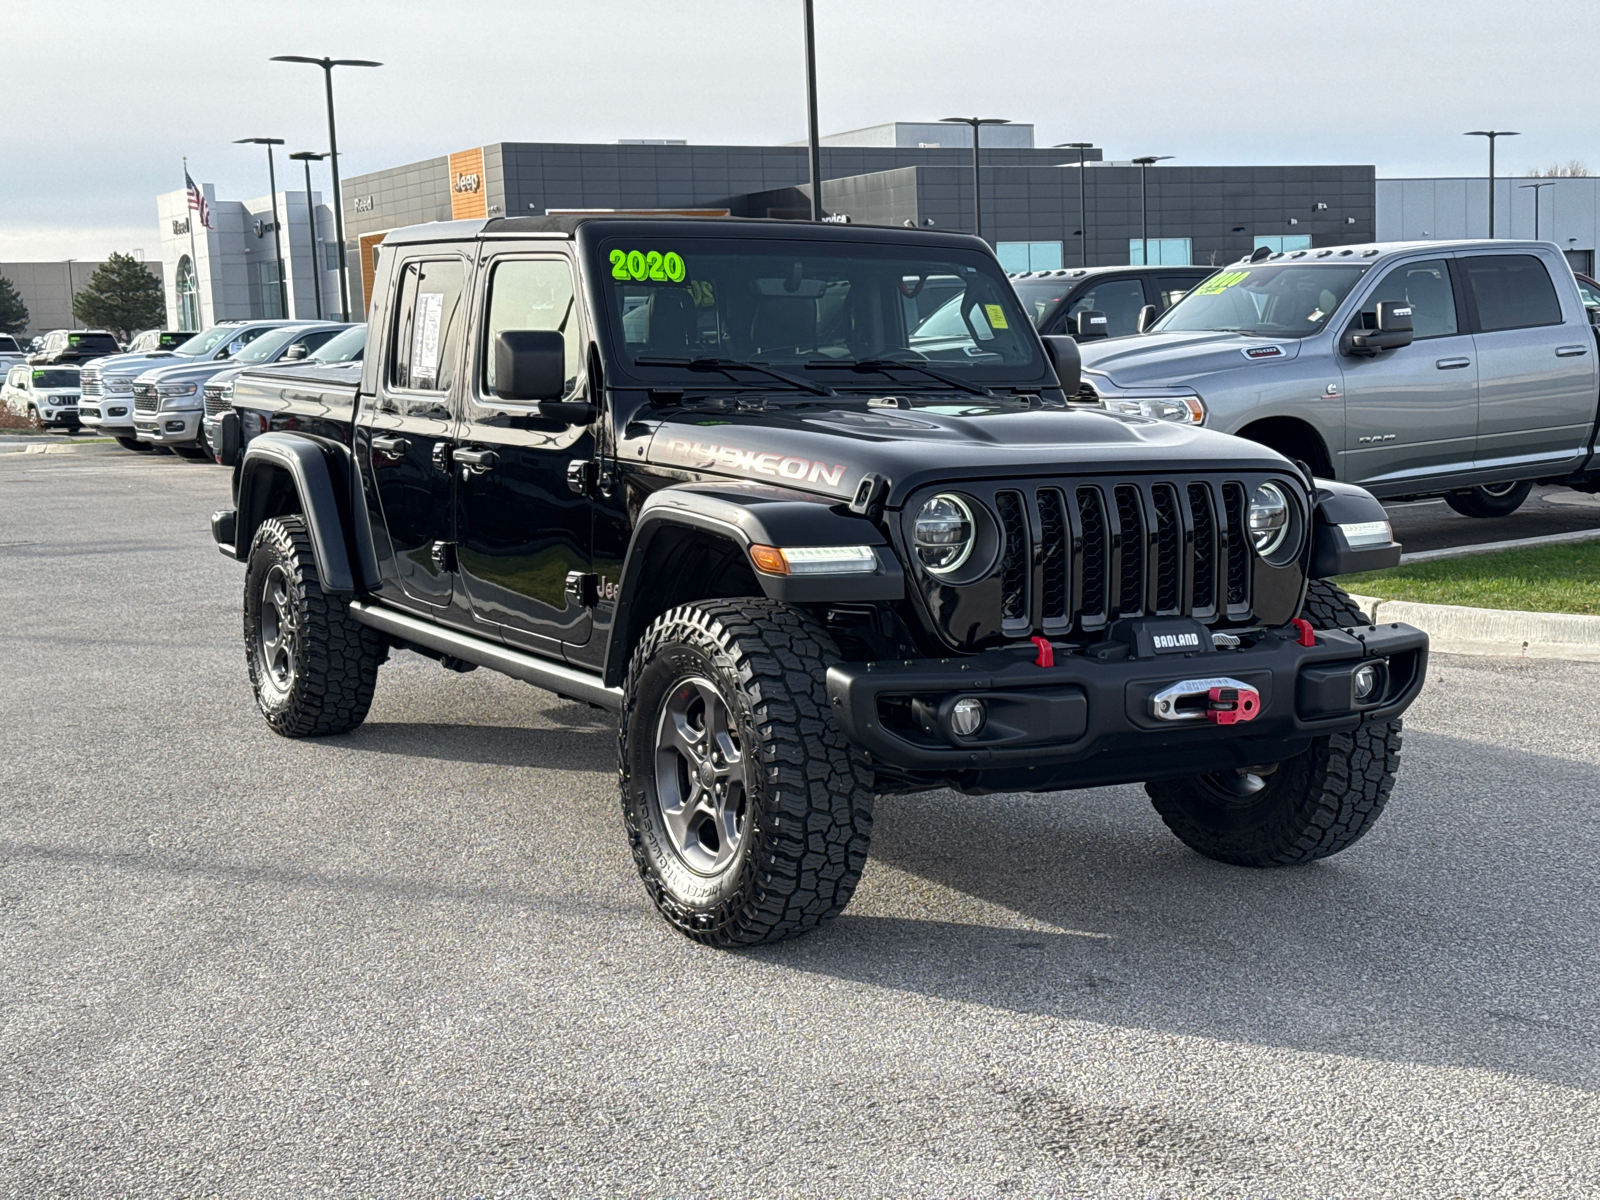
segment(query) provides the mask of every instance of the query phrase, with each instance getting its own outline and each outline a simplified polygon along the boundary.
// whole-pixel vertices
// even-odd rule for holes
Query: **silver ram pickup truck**
[[[1596,441],[1600,388],[1596,335],[1570,268],[1556,246],[1541,241],[1475,241],[1399,243],[1255,254],[1201,282],[1140,336],[1084,345],[1081,400],[1118,412],[1196,424],[1250,438],[1309,465],[1316,475],[1355,483],[1386,499],[1442,495],[1456,511],[1475,517],[1505,516],[1519,508],[1534,482],[1563,484],[1589,493],[1600,489]]]

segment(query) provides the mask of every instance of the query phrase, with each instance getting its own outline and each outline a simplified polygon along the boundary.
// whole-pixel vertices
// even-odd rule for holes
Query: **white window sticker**
[[[420,389],[435,388],[438,374],[439,339],[444,293],[420,293],[417,298],[411,358],[412,367],[410,382],[412,387]]]

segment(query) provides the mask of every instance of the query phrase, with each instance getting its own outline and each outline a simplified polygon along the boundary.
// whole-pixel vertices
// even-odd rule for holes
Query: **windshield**
[[[254,340],[246,347],[233,356],[232,361],[236,363],[259,363],[272,361],[288,345],[306,333],[304,327],[292,326],[268,332]]]
[[[14,338],[4,335],[0,335],[0,352],[20,352],[20,347]]]
[[[32,373],[32,386],[37,389],[75,388],[79,386],[79,374],[77,370],[63,369],[35,369]]]
[[[963,387],[1002,379],[1034,382],[1045,373],[1033,334],[1005,277],[990,256],[958,248],[800,240],[676,238],[651,235],[605,239],[598,247],[610,318],[629,363],[639,375],[684,384],[689,359],[768,364],[809,386],[885,388],[890,377],[896,390],[951,387],[926,373],[890,364],[891,376],[870,363],[922,364],[963,380]],[[759,377],[750,371],[717,378],[715,372],[698,371],[695,386],[755,386]],[[769,375],[763,386],[786,386]],[[842,368],[859,363],[860,374]]]
[[[1055,280],[1013,281],[1013,285],[1036,328],[1042,327],[1047,319],[1054,313],[1076,280],[1066,279]]]
[[[183,356],[202,356],[238,336],[240,331],[238,326],[218,326],[195,335],[181,344],[172,348],[172,353]]]
[[[1151,332],[1192,331],[1226,331],[1280,337],[1304,337],[1318,331],[1368,268],[1365,264],[1260,264],[1224,269],[1193,288],[1154,325]]]
[[[367,326],[363,324],[351,327],[332,338],[308,357],[306,362],[335,363],[361,360],[366,340]]]

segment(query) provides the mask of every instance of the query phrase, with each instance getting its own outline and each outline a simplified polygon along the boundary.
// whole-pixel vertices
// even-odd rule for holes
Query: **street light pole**
[[[332,80],[332,69],[337,66],[380,67],[381,63],[365,60],[340,60],[290,55],[273,57],[271,61],[307,63],[321,67],[325,73],[325,86],[329,128],[330,159],[339,268],[342,319],[348,323],[350,311],[347,258],[342,209],[342,192],[339,173]]]
[[[1008,119],[968,117],[952,117],[941,119],[941,123],[959,123],[969,125],[972,129],[972,163],[974,187],[974,234],[982,238],[981,225],[981,193],[980,130],[983,125],[996,125],[1010,123]]]
[[[1087,218],[1085,176],[1086,178],[1086,150],[1093,147],[1093,143],[1075,142],[1062,144],[1061,148],[1070,148],[1078,150],[1080,215],[1080,265],[1087,267],[1087,241],[1089,226]]]
[[[822,186],[816,76],[813,0],[803,0],[804,20],[808,122],[808,156],[810,188],[810,220],[818,222],[823,214],[821,191]]]
[[[283,139],[259,137],[236,140],[235,144],[261,144],[266,146],[269,165],[269,181],[273,218],[275,253],[276,257],[281,317],[287,319],[289,314],[281,231],[281,221],[279,217],[272,146],[285,144]]]
[[[1555,180],[1519,185],[1519,190],[1526,190],[1531,189],[1535,191],[1534,201],[1534,241],[1539,240],[1540,222],[1540,189],[1555,186]]]
[[[1488,213],[1489,239],[1495,238],[1495,139],[1500,136],[1520,136],[1517,131],[1480,130],[1478,131],[1469,131],[1463,136],[1485,136],[1488,140],[1489,152],[1488,199]]]
[[[311,200],[312,195],[309,168],[310,161],[322,161],[327,155],[309,151],[300,151],[290,155],[291,160],[303,161],[305,176],[305,202],[307,210],[308,230],[311,258],[311,275],[313,284],[317,319],[325,319],[320,286],[321,263],[318,256],[318,246],[316,213]]]
[[[1163,156],[1143,156],[1131,160],[1140,167],[1141,221],[1141,249],[1142,265],[1148,266],[1148,227],[1146,173],[1147,167],[1157,162],[1173,158],[1175,156],[1167,155]]]

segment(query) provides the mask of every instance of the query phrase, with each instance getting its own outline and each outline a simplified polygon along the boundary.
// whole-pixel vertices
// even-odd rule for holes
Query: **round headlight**
[[[1250,497],[1247,520],[1251,541],[1257,553],[1263,556],[1270,555],[1283,544],[1291,525],[1289,503],[1280,488],[1272,483],[1261,483]]]
[[[933,574],[946,574],[956,570],[966,563],[972,552],[975,538],[975,529],[972,511],[963,498],[947,493],[935,496],[923,506],[916,519],[913,532],[914,547],[922,564]]]

